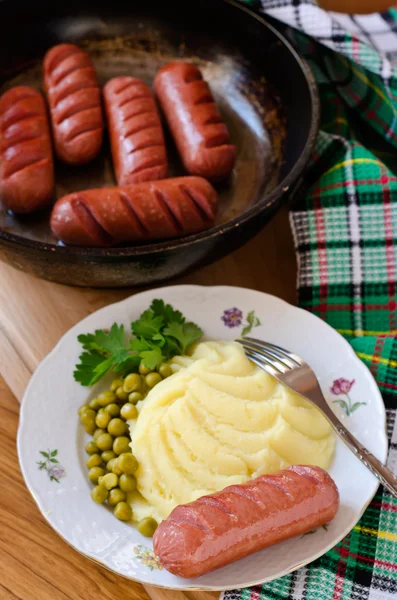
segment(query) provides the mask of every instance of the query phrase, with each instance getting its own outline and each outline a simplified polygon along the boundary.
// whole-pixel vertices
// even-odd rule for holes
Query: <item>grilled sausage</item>
[[[87,163],[96,157],[101,148],[103,133],[103,118],[101,104],[101,95],[95,70],[88,54],[73,44],[60,44],[50,49],[45,56],[43,65],[44,73],[44,84],[50,108],[53,135],[56,153],[59,159],[69,164],[78,165]]]
[[[234,165],[236,156],[236,147],[230,143],[229,132],[218,110],[208,85],[203,79],[199,69],[192,64],[181,62],[172,62],[161,69],[157,74],[155,80],[155,90],[185,168],[190,174],[201,176],[213,181],[222,180],[230,174]]]
[[[214,222],[217,200],[217,193],[206,180],[196,177],[182,177],[119,187],[96,189],[73,193],[58,200],[54,206],[51,218],[51,228],[54,235],[65,243],[86,246],[110,246],[118,243],[173,238],[200,231],[209,227]]]
[[[198,577],[212,570],[226,565],[257,551],[287,539],[306,533],[319,526],[327,523],[334,518],[339,506],[339,493],[331,477],[319,467],[293,466],[274,475],[263,476],[243,484],[229,486],[220,492],[200,498],[194,502],[176,507],[167,519],[160,524],[155,533],[153,541],[155,553],[164,567],[173,574],[186,578]]]
[[[7,91],[0,97],[0,198],[4,203],[6,207],[16,213],[29,213],[41,208],[51,201],[53,194],[54,182],[53,163],[50,134],[45,104],[42,95],[35,89],[25,86],[18,86]]]
[[[104,97],[114,168],[119,186],[165,178],[167,173],[167,161],[165,143],[160,119],[151,90],[143,81],[132,77],[116,77],[108,82],[104,88]]]

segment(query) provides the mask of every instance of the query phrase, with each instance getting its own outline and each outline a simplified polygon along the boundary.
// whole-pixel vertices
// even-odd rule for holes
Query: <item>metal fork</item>
[[[397,498],[397,479],[389,469],[384,465],[357,440],[342,424],[329,406],[322,392],[316,376],[312,369],[305,361],[295,354],[275,345],[252,338],[248,337],[235,340],[243,346],[248,358],[283,384],[304,397],[320,409],[347,446],[383,485]]]

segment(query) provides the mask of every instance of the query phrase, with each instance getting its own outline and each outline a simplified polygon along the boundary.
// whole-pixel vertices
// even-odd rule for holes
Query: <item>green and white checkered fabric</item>
[[[317,145],[307,177],[307,193],[292,210],[290,217],[297,255],[299,271],[298,282],[299,304],[325,320],[347,338],[359,356],[371,370],[381,390],[387,411],[390,446],[388,464],[397,474],[397,300],[396,293],[397,235],[397,11],[393,9],[384,14],[365,17],[350,17],[326,13],[312,1],[288,0],[265,0],[248,4],[290,25],[289,36],[311,66],[319,87],[322,103],[322,123]],[[358,524],[343,541],[321,558],[289,575],[264,585],[225,593],[224,600],[390,600],[397,598],[397,500],[381,488]]]

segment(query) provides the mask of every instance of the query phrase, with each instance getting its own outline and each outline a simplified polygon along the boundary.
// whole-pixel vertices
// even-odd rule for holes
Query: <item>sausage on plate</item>
[[[217,200],[217,194],[209,182],[199,177],[182,177],[178,178],[135,184],[129,186],[94,189],[72,193],[58,200],[54,206],[51,217],[51,228],[54,235],[65,243],[86,246],[109,246],[124,242],[137,242],[178,237],[200,231],[209,227],[214,222]]]
[[[163,67],[157,74],[155,80],[155,91],[185,168],[190,174],[201,176],[213,181],[217,181],[225,178],[231,173],[236,157],[236,147],[230,143],[230,135],[215,103],[210,89],[207,82],[203,80],[200,70],[194,65],[183,62],[172,62]]]
[[[95,70],[88,54],[77,46],[73,44],[60,44],[50,49],[45,56],[43,65],[44,73],[44,84],[49,103],[54,141],[56,154],[61,161],[75,165],[86,164],[97,156],[101,147],[104,127],[101,103],[101,94]]]
[[[39,91],[27,86],[18,86],[7,91],[0,97],[0,198],[6,207],[16,213],[30,213],[47,205],[52,200],[54,184],[53,161],[48,120],[44,100]]]
[[[111,79],[104,87],[104,100],[109,132],[114,167],[118,186],[166,178],[167,172],[167,159],[164,138],[160,119],[153,95],[149,87],[139,79],[125,76]]]
[[[333,479],[322,468],[307,466],[293,466],[274,475],[262,476],[243,484],[230,486],[217,493],[202,497],[191,503],[176,507],[165,521],[160,523],[153,537],[154,551],[163,566],[173,574],[186,578],[198,577],[281,541],[306,533],[317,527],[325,524],[334,518],[339,506],[339,494]]]

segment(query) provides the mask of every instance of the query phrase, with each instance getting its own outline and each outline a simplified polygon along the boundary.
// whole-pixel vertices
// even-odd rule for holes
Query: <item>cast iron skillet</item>
[[[319,111],[316,89],[311,74],[284,38],[265,21],[232,0],[183,0],[139,2],[73,0],[48,4],[38,0],[27,5],[16,0],[4,0],[0,5],[0,91],[21,83],[41,87],[41,60],[46,49],[59,42],[70,41],[85,47],[93,58],[101,84],[116,75],[131,74],[151,83],[157,68],[175,58],[191,60],[199,64],[212,88],[238,149],[238,161],[230,180],[218,187],[220,201],[217,222],[210,230],[176,240],[133,246],[104,249],[59,246],[48,228],[48,213],[17,219],[0,207],[0,258],[16,267],[41,277],[63,283],[87,286],[119,286],[149,284],[176,276],[194,267],[214,261],[237,248],[257,233],[296,186],[305,168],[316,137]],[[106,140],[101,155],[91,165],[78,169],[56,164],[56,197],[72,191],[115,184],[108,145]],[[170,175],[182,175],[183,171],[171,140],[167,139],[170,157]]]

